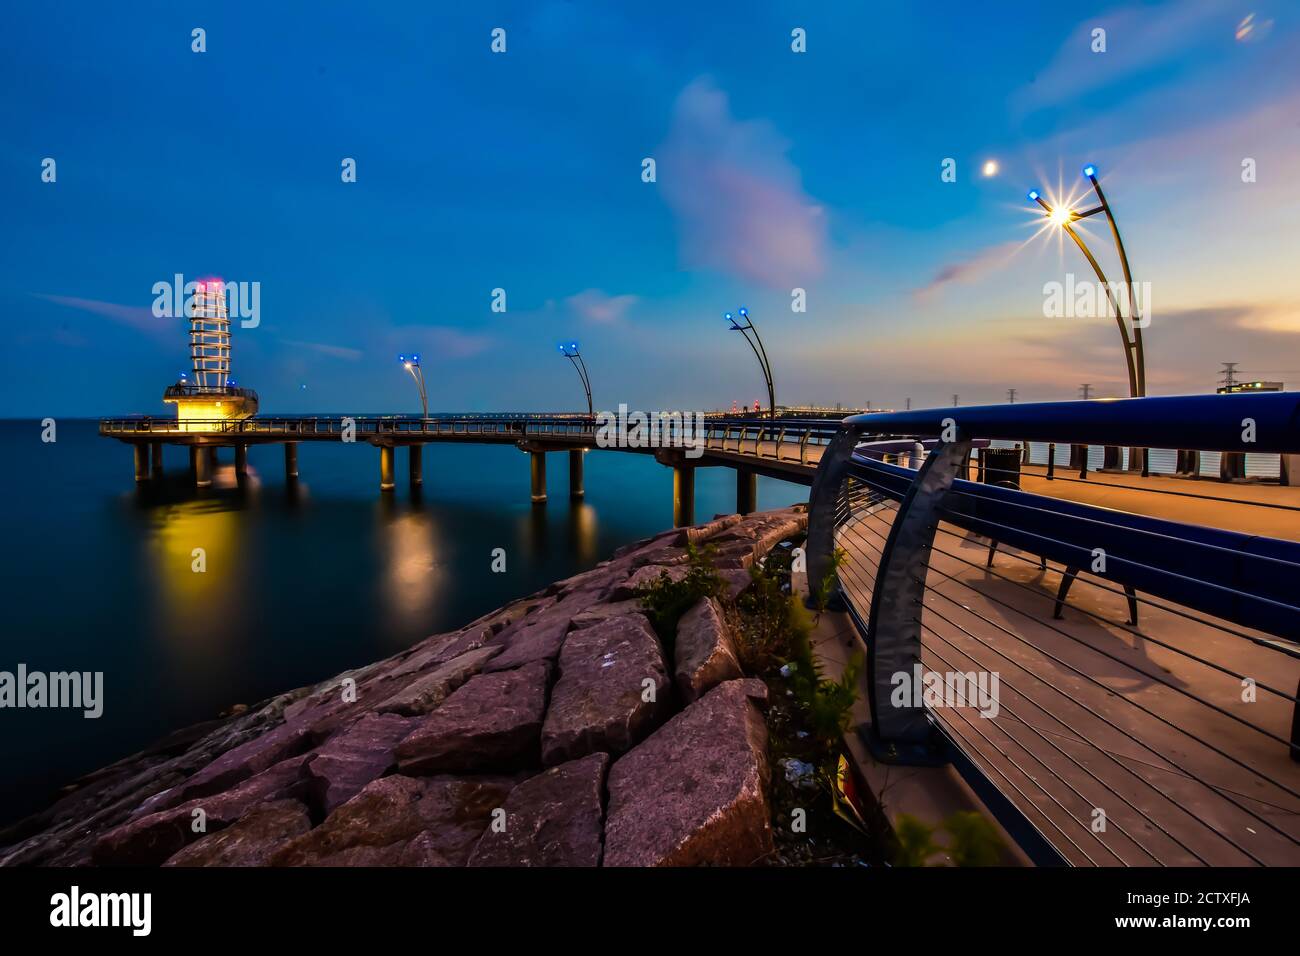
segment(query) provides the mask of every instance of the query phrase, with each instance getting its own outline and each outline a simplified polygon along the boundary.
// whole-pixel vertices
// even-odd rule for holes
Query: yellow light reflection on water
[[[427,512],[414,510],[392,515],[378,526],[381,553],[385,556],[386,565],[383,580],[384,606],[395,627],[388,628],[389,633],[424,633],[424,629],[433,630],[430,623],[434,618],[435,605],[445,585],[446,569],[440,558],[443,550],[439,526]]]
[[[149,549],[154,562],[152,578],[161,594],[156,606],[161,625],[158,629],[178,667],[188,671],[218,672],[229,670],[238,655],[232,653],[232,644],[244,639],[243,589],[238,582],[250,573],[240,542],[240,515],[226,504],[211,500],[192,500],[169,505],[157,511]]]

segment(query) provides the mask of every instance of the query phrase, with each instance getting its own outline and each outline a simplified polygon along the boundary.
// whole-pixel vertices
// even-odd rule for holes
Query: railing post
[[[832,568],[832,557],[835,547],[835,530],[836,508],[842,483],[847,473],[850,458],[859,438],[859,430],[845,426],[839,430],[824,451],[815,474],[809,501],[809,516],[806,552],[808,580],[812,589],[826,579]],[[833,584],[833,590],[838,598],[840,584],[837,579]],[[838,603],[839,608],[843,608],[842,599]],[[803,444],[809,435],[805,433]]]
[[[921,661],[921,619],[930,553],[939,520],[940,507],[960,469],[966,466],[972,444],[968,438],[940,443],[927,458],[900,504],[879,560],[866,636],[867,652],[866,680],[872,721],[869,739],[882,758],[910,762],[933,760],[934,730],[922,701],[912,694],[909,702],[898,704],[891,697],[901,674],[911,686],[914,667]]]

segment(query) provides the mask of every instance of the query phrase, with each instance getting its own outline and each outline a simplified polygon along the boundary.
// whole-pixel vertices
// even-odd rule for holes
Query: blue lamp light
[[[1028,194],[1028,199],[1031,201],[1038,201],[1040,193],[1036,190],[1030,190]]]
[[[1088,164],[1083,167],[1083,175],[1088,178],[1094,178],[1096,175],[1096,166],[1093,164]]]

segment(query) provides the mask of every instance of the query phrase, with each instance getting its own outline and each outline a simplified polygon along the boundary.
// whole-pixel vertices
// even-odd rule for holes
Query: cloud
[[[490,335],[469,332],[446,326],[404,326],[392,329],[387,338],[395,354],[399,352],[421,352],[424,365],[434,364],[438,359],[466,359],[483,353],[494,347],[496,340]]]
[[[687,267],[716,269],[773,288],[791,288],[819,276],[825,268],[826,224],[825,211],[804,193],[799,172],[786,156],[790,144],[765,120],[740,121],[732,117],[728,97],[708,77],[700,77],[687,86],[676,99],[669,136],[657,151],[657,181],[677,221],[681,260]]]
[[[1022,241],[1014,240],[992,246],[980,251],[970,258],[942,266],[926,285],[913,291],[913,296],[923,300],[933,298],[946,286],[955,283],[964,284],[977,282],[987,276],[1006,267],[1016,252],[1025,245]]]
[[[354,361],[362,358],[363,352],[359,349],[322,343],[293,340],[282,340],[284,344],[294,348],[311,350],[331,357]]]
[[[1090,18],[1076,27],[1051,61],[1015,99],[1015,105],[1024,111],[1071,101],[1184,55],[1197,41],[1232,37],[1237,18],[1225,13],[1221,0],[1176,0],[1161,7],[1139,6],[1119,8]],[[1098,28],[1106,30],[1106,52],[1092,52],[1092,31]],[[1220,29],[1216,35],[1213,29],[1217,23]]]
[[[565,303],[584,320],[600,324],[611,324],[623,319],[627,311],[639,301],[638,297],[630,294],[611,296],[601,290],[592,288],[565,299]]]
[[[119,324],[150,333],[175,332],[176,328],[172,320],[154,316],[151,307],[126,305],[83,298],[33,293],[34,297],[65,306],[105,317]]]

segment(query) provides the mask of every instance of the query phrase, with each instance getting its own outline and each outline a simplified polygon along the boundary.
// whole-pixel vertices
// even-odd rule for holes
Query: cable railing
[[[100,420],[100,434],[137,441],[155,435],[161,438],[189,436],[230,440],[340,440],[346,433],[363,441],[384,440],[406,441],[469,438],[507,442],[525,440],[554,440],[573,444],[601,446],[603,422],[587,415],[513,415],[413,417],[393,416],[259,416],[237,419],[183,419],[140,416]],[[814,467],[821,452],[839,430],[839,423],[822,419],[802,420],[705,419],[701,428],[680,416],[667,416],[661,424],[661,444],[693,439],[708,451],[768,459]],[[649,443],[615,445],[610,447],[653,448]]]
[[[1048,484],[1061,478],[1024,467],[1025,448],[996,447],[1016,440],[1135,449],[1169,447],[1222,455],[1300,453],[1300,395],[1225,396],[951,409],[849,418],[822,456],[812,492],[808,552],[811,581],[832,572],[867,653],[862,687],[871,715],[861,734],[880,760],[902,763],[952,762],[1037,861],[1084,865],[1300,864],[1300,490],[1271,484],[1267,501],[1243,495],[1234,482],[1183,495],[1135,472],[1113,476],[1099,491]]]

